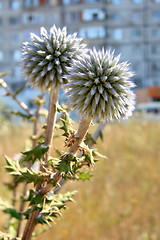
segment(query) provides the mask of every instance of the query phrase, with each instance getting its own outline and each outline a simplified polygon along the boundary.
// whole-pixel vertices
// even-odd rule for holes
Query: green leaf
[[[3,212],[8,214],[12,217],[10,218],[15,218],[19,220],[23,219],[22,218],[21,214],[15,209],[13,208],[7,208],[3,210]]]
[[[57,111],[62,112],[63,112],[63,114],[61,118],[60,119],[62,123],[62,126],[59,128],[62,129],[64,132],[65,133],[61,136],[69,136],[67,135],[71,132],[73,132],[72,124],[72,120],[69,116],[68,112],[59,105],[57,107]]]
[[[62,154],[54,145],[53,147],[58,157],[60,157]]]
[[[30,189],[29,195],[27,201],[31,202],[28,204],[31,205],[37,205],[35,206],[40,207],[41,206],[42,207],[44,197],[41,195],[36,193],[35,191],[31,190]]]
[[[92,178],[94,176],[88,172],[79,172],[78,175],[78,180],[84,180],[82,181],[87,180],[88,180]]]
[[[5,166],[5,169],[13,175],[19,176],[20,174],[21,176],[20,171],[21,168],[18,161],[15,161],[6,156],[5,157],[7,164],[7,166]]]
[[[60,173],[65,174],[69,173],[67,174],[72,174],[72,169],[71,162],[70,162],[66,160],[63,160],[58,164],[57,168],[60,172]]]
[[[37,159],[41,160],[43,155],[48,151],[49,147],[44,145],[44,143],[39,143],[38,145],[31,150],[30,151],[22,152],[23,155],[25,155],[24,161],[32,161],[34,163]]]

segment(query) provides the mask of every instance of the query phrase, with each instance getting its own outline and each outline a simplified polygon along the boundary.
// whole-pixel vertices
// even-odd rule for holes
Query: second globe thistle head
[[[69,69],[69,73],[67,77],[70,81],[64,87],[68,90],[67,94],[70,100],[70,104],[74,110],[78,110],[80,114],[90,118],[90,116],[95,120],[106,120],[110,121],[114,119],[118,119],[130,116],[134,108],[135,96],[131,89],[135,85],[129,80],[133,75],[133,73],[129,71],[128,63],[124,62],[119,63],[120,55],[114,58],[114,52],[106,51],[103,49],[98,51],[94,48],[95,49],[89,51],[89,53],[84,55],[77,60],[76,59]]]
[[[23,53],[23,67],[25,76],[32,86],[36,87],[40,89],[48,89],[52,86],[56,87],[61,84],[65,82],[63,75],[67,73],[67,67],[71,66],[73,59],[76,59],[77,55],[81,55],[84,50],[86,46],[81,38],[77,38],[76,34],[68,35],[65,27],[62,29],[58,28],[54,25],[48,33],[44,27],[42,27],[40,32],[40,36],[35,34],[31,33],[31,41],[23,43],[22,55]]]

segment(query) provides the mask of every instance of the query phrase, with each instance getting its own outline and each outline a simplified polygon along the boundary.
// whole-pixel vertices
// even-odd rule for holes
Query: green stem
[[[40,112],[42,108],[43,104],[43,102],[39,104],[38,104],[35,114],[35,119],[33,127],[33,135],[36,136],[37,136],[39,130],[39,126],[40,122],[39,123],[40,117]],[[22,231],[21,228],[22,230],[22,220],[19,220],[18,226],[17,229],[16,237],[19,237]],[[20,213],[24,213],[23,212],[25,208],[26,203],[22,197],[20,204],[19,211]],[[23,186],[23,188],[22,192],[23,196],[25,196],[27,192],[28,188],[28,184],[27,186],[26,182]],[[37,142],[37,138],[32,140],[32,147],[34,148],[36,146]],[[29,170],[30,169],[32,165],[31,161],[28,165]],[[44,95],[43,93],[40,97],[41,101],[42,99],[43,101]]]
[[[57,106],[59,91],[59,87],[56,88],[52,87],[50,91],[49,110],[48,108],[48,112],[47,125],[45,136],[45,145],[50,147],[46,155],[44,161],[45,159],[46,165],[50,154],[52,142],[54,131],[56,119],[57,110]]]
[[[46,164],[47,165],[50,154],[52,142],[53,134],[56,120],[57,106],[58,97],[59,91],[59,87],[55,88],[56,87],[52,87],[50,91],[50,96],[48,112],[47,125],[45,136],[45,142],[46,146],[49,146],[49,150],[45,156],[44,155],[44,160]],[[25,227],[23,235],[22,240],[30,240],[36,224],[36,219],[39,213],[39,211],[38,210],[34,211],[35,210],[31,211],[29,218]],[[38,185],[36,186],[36,190],[42,187]],[[43,169],[41,165],[41,169],[43,172]]]
[[[80,122],[79,127],[76,134],[75,135],[75,141],[71,146],[68,152],[68,153],[75,154],[76,154],[78,150],[80,145],[84,139],[88,131],[90,124],[92,120],[92,118],[87,118],[87,119],[84,117],[82,117]]]

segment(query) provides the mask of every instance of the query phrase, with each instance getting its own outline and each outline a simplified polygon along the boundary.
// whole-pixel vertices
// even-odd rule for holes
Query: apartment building
[[[67,26],[69,33],[78,32],[78,36],[85,38],[90,47],[115,49],[115,54],[121,53],[122,59],[131,63],[131,67],[135,74],[134,80],[138,87],[143,88],[150,86],[160,85],[160,0],[0,0],[0,71],[8,71],[11,73],[6,78],[13,88],[14,87],[24,82],[21,67],[21,47],[23,41],[28,40],[30,32],[34,32],[38,34],[41,26],[45,26],[48,30],[54,24],[61,27]]]

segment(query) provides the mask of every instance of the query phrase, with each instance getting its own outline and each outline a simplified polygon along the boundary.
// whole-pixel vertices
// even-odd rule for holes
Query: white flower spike
[[[63,83],[67,82],[62,76],[67,73],[67,67],[71,66],[73,59],[76,59],[77,55],[81,55],[84,50],[86,46],[81,38],[77,38],[76,34],[68,35],[65,27],[61,30],[54,25],[50,30],[49,34],[44,27],[41,28],[40,37],[35,34],[31,33],[31,42],[24,42],[22,51],[23,59],[23,67],[26,79],[30,82],[31,85],[40,89],[44,89],[48,90],[52,86],[56,87]]]
[[[104,120],[111,121],[115,119],[125,118],[131,115],[134,108],[135,99],[135,95],[132,90],[133,87],[135,87],[134,83],[129,80],[133,75],[129,70],[128,66],[129,64],[125,62],[119,63],[120,56],[114,57],[114,52],[106,51],[103,49],[98,51],[94,48],[95,49],[89,51],[89,53],[79,57],[78,59],[73,62],[72,66],[68,68],[69,72],[70,73],[66,76],[69,81],[64,87],[68,89],[67,95],[68,95],[70,99],[70,103],[71,107],[75,110],[79,110],[80,114],[86,117],[91,117],[95,120]]]

